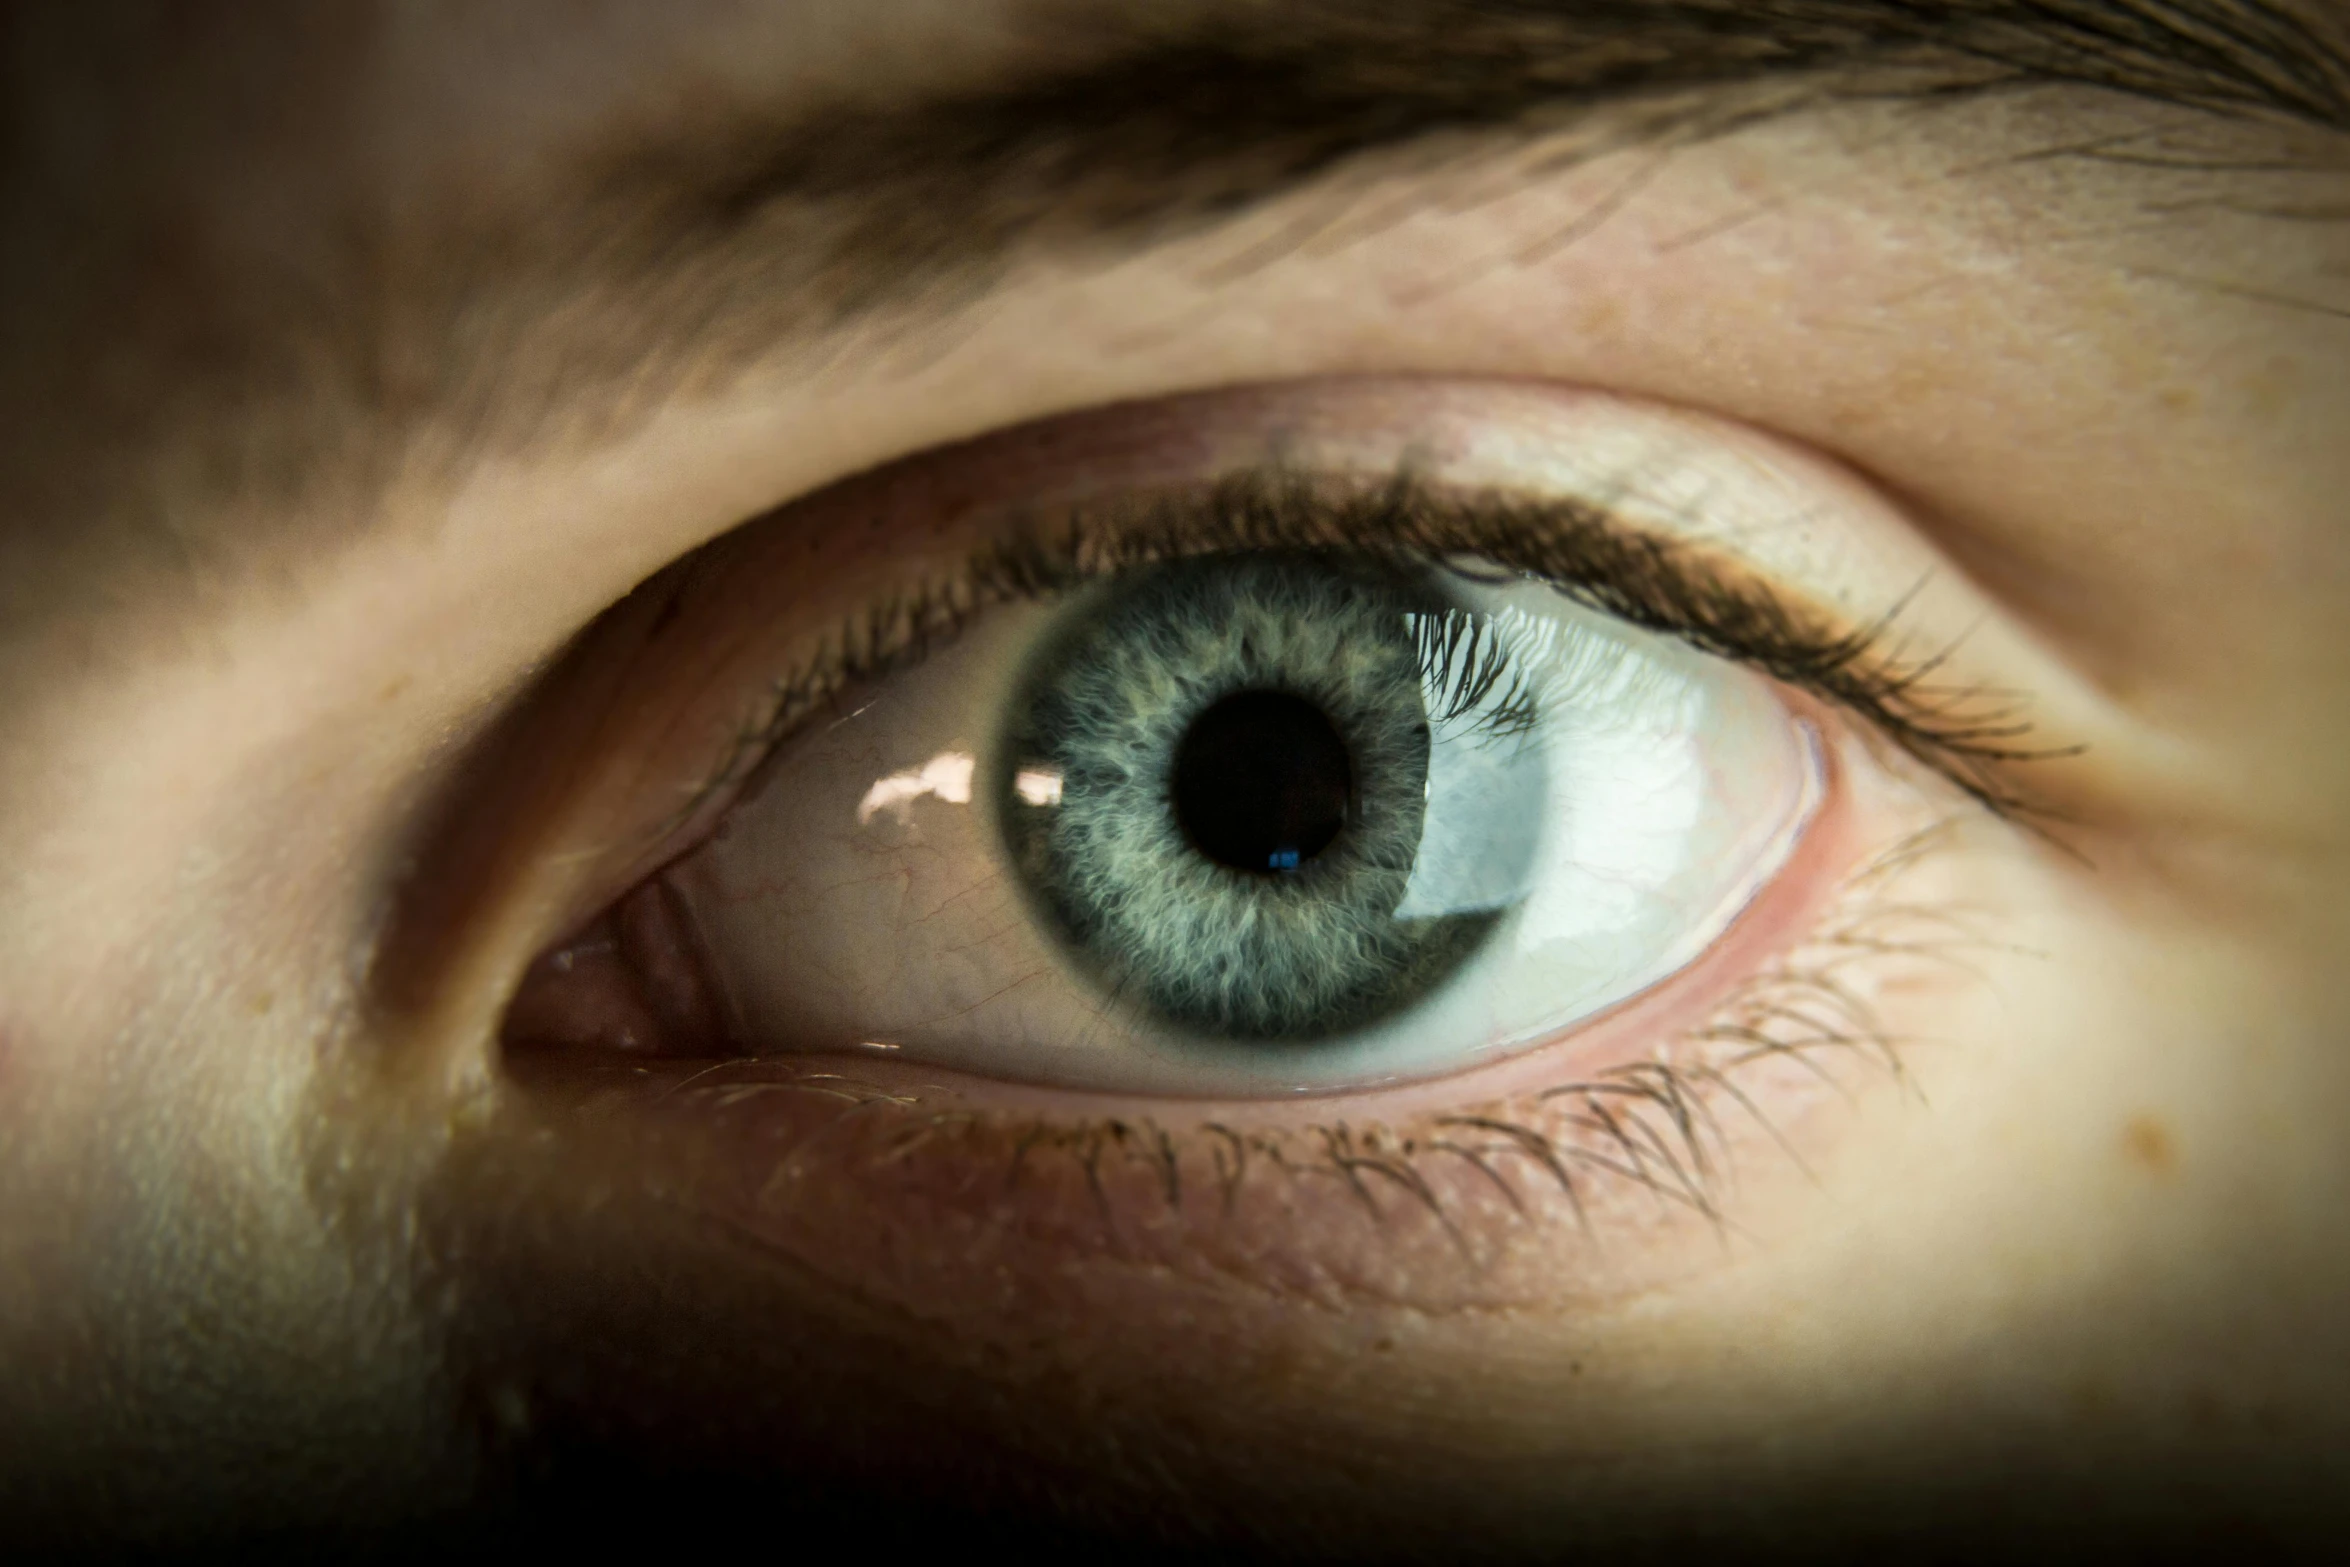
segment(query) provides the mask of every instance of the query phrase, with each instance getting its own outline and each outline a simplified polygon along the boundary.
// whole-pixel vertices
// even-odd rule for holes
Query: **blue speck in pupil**
[[[1290,872],[1324,852],[1343,832],[1349,816],[1354,767],[1345,742],[1326,713],[1313,702],[1287,692],[1256,690],[1234,693],[1208,705],[1189,724],[1175,750],[1168,794],[1176,816],[1189,842],[1212,861],[1251,872]]]

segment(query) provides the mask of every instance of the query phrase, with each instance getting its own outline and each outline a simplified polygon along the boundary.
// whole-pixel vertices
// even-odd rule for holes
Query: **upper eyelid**
[[[1267,548],[1327,548],[1429,564],[1472,556],[1542,578],[1584,606],[1758,669],[1847,711],[1991,812],[2043,830],[2053,817],[2016,776],[2027,764],[2076,756],[2079,745],[2038,745],[2016,694],[1938,678],[1954,649],[1909,654],[1897,632],[1906,594],[1869,621],[1838,620],[1712,551],[1648,530],[1589,500],[1430,484],[1407,463],[1380,484],[1327,479],[1274,465],[1237,470],[1214,482],[1136,496],[1125,504],[1013,512],[955,577],[924,579],[848,618],[769,688],[722,759],[665,830],[701,814],[713,798],[748,779],[815,712],[851,683],[903,670],[986,607],[1062,593],[1122,569],[1175,555]]]

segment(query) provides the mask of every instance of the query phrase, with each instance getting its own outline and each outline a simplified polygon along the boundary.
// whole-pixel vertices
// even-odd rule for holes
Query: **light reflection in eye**
[[[858,804],[856,816],[860,825],[869,824],[876,815],[888,810],[902,824],[910,819],[912,803],[927,796],[952,804],[969,804],[976,761],[968,751],[950,751],[941,753],[917,768],[895,773],[876,781]]]
[[[1016,771],[1013,778],[1013,791],[1022,802],[1033,808],[1050,808],[1062,803],[1064,788],[1063,774],[1053,769],[1023,768]]]

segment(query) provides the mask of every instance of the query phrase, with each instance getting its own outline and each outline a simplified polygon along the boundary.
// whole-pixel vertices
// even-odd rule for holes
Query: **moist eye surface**
[[[722,1054],[885,1056],[1009,1084],[1158,1095],[1253,1098],[1427,1079],[1538,1046],[1661,982],[1705,952],[1787,862],[1828,783],[1815,735],[1762,674],[1576,603],[1547,580],[1473,553],[1431,558],[1342,549],[1236,549],[1130,564],[982,608],[916,662],[876,673],[778,747],[705,838],[625,902],[675,911],[714,1022],[671,1027],[663,1039],[721,1035]],[[632,996],[653,986],[621,963],[613,981]],[[549,995],[590,991],[548,968]],[[615,1028],[582,1001],[589,1033]]]
[[[1034,660],[1016,695],[995,781],[1008,860],[1050,926],[1111,993],[1179,1031],[1223,1039],[1304,1044],[1346,1033],[1410,1006],[1459,970],[1495,926],[1495,911],[1401,916],[1422,844],[1430,789],[1431,717],[1423,675],[1423,629],[1458,611],[1434,583],[1306,554],[1209,557],[1152,568],[1112,583]]]

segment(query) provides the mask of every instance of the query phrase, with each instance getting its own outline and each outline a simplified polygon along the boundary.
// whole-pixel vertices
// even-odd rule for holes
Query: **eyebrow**
[[[1625,148],[1685,146],[1766,120],[1848,101],[1940,103],[2039,88],[2074,89],[2235,120],[2350,134],[2350,51],[2310,17],[2261,0],[1283,0],[1203,0],[1136,7],[1044,1],[1019,14],[1041,64],[994,81],[896,103],[814,105],[623,124],[538,188],[528,210],[429,212],[309,294],[308,330],[329,319],[332,342],[288,342],[283,305],[243,304],[251,346],[217,374],[232,384],[176,399],[206,408],[206,438],[230,453],[201,466],[285,485],[286,496],[240,492],[233,554],[250,558],[286,533],[371,508],[295,503],[332,451],[379,471],[401,462],[400,443],[429,426],[449,468],[586,427],[601,432],[705,377],[721,379],[784,346],[921,307],[952,315],[1028,254],[1120,255],[1228,220],[1354,166],[1430,170],[1516,138],[1564,145],[1559,162]],[[176,521],[166,548],[188,551],[188,527]]]
[[[1157,26],[1092,7],[1038,7],[1030,27],[1094,55],[1087,63],[919,104],[809,112],[781,124],[691,126],[668,144],[618,147],[595,171],[579,209],[597,214],[603,263],[642,278],[629,253],[668,262],[699,247],[791,245],[798,272],[788,294],[812,324],[836,324],[904,302],[943,280],[982,278],[1018,248],[1134,247],[1228,219],[1373,155],[1419,150],[1433,159],[1509,138],[1590,132],[1559,160],[1634,147],[1687,145],[1772,118],[1854,100],[1941,102],[2042,88],[2073,89],[2234,120],[2262,119],[2350,135],[2350,49],[2289,10],[2255,0],[1286,0],[1224,0]]]

